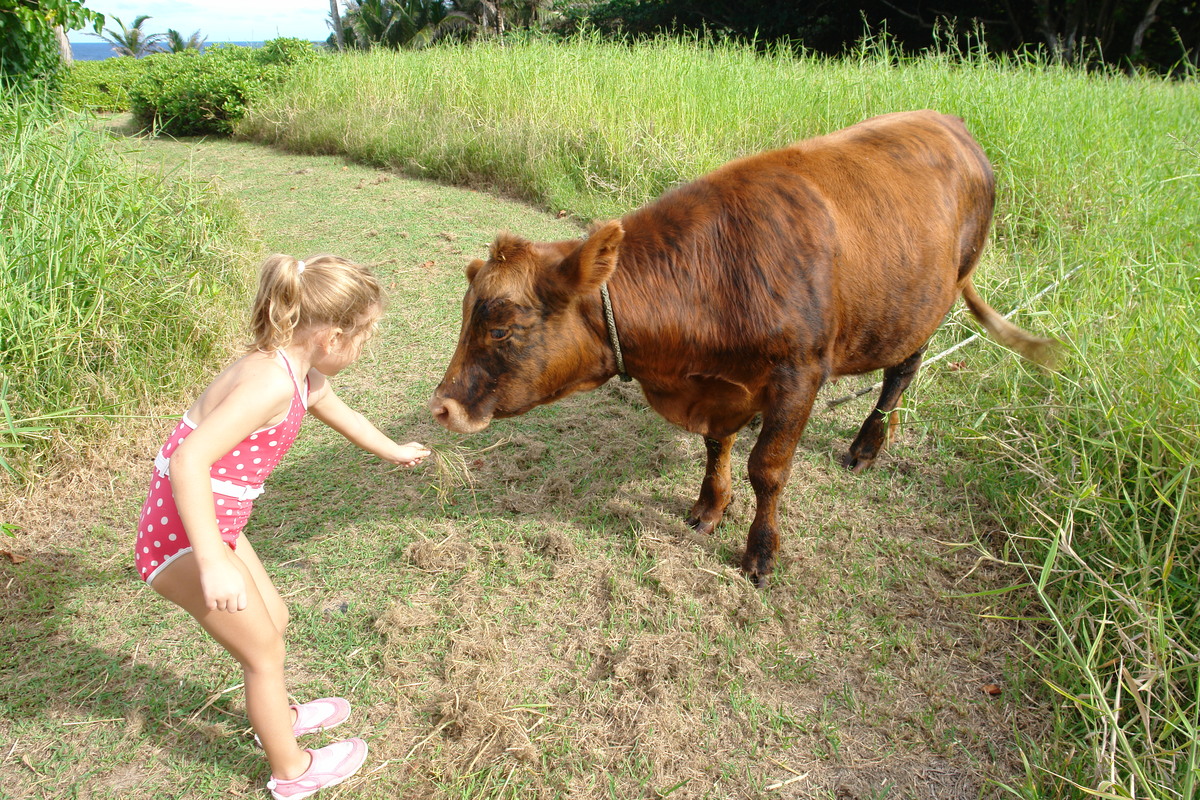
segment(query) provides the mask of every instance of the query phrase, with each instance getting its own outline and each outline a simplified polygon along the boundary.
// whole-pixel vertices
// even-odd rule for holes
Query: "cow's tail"
[[[1057,369],[1061,345],[1056,339],[1038,337],[1016,326],[1006,319],[979,296],[969,277],[964,282],[962,288],[962,296],[970,310],[988,332],[1001,344],[1015,351],[1022,356],[1049,369]]]

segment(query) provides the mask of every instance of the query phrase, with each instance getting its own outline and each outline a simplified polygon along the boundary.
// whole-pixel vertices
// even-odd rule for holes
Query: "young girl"
[[[291,446],[306,410],[361,448],[402,466],[417,466],[430,452],[418,443],[397,444],[338,398],[327,380],[356,360],[381,314],[381,287],[366,268],[330,255],[303,261],[275,254],[264,262],[251,319],[253,339],[244,355],[218,375],[186,413],[158,454],[136,541],[137,573],[158,593],[186,610],[242,665],[248,717],[270,763],[272,778],[268,784],[274,798],[303,798],[354,775],[366,758],[366,744],[356,737],[316,750],[300,749],[295,736],[336,726],[349,716],[349,703],[338,697],[290,706],[284,683],[284,632],[289,618],[285,605],[248,540],[240,535],[264,480]]]

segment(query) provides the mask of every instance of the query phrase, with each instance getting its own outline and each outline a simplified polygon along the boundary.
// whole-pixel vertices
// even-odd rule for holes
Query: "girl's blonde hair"
[[[260,270],[259,286],[252,309],[250,322],[251,340],[246,346],[247,350],[275,351],[290,344],[296,331],[311,327],[328,326],[338,327],[352,336],[374,325],[382,309],[383,296],[380,284],[368,268],[336,256],[320,255],[301,261],[285,254],[273,254],[265,260]]]

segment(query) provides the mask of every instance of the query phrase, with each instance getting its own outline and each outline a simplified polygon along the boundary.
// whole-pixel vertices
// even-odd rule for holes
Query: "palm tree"
[[[168,29],[165,39],[167,52],[176,53],[183,52],[189,50],[202,50],[207,38],[201,36],[201,31],[195,31],[189,38],[185,39],[181,33],[173,29]]]
[[[448,10],[441,0],[347,0],[342,20],[347,45],[363,49],[375,46],[386,46],[394,49],[423,47],[463,27],[471,27],[475,22],[464,13]]]
[[[143,24],[151,17],[147,15],[139,15],[129,28],[117,17],[112,17],[120,28],[119,32],[107,27],[103,34],[90,34],[111,44],[118,55],[140,57],[157,51],[157,45],[166,37],[163,33],[147,34],[142,28]]]

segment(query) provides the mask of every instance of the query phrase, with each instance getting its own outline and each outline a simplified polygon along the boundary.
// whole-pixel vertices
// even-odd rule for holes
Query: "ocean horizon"
[[[72,58],[76,61],[95,61],[118,57],[113,48],[109,43],[103,41],[87,42],[77,42],[71,41]],[[207,42],[203,45],[202,49],[220,45],[234,45],[250,47],[260,47],[265,43],[261,41],[235,41],[223,42]],[[323,42],[312,42],[316,45],[323,45]]]

